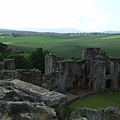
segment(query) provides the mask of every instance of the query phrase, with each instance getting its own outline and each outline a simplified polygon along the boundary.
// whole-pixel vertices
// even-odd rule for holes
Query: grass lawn
[[[94,109],[101,108],[105,108],[109,106],[115,106],[119,107],[120,110],[120,92],[114,92],[112,93],[98,93],[90,96],[84,99],[83,99],[76,101],[68,106],[67,109],[67,115],[69,118],[72,111],[73,111],[78,107],[83,107],[96,108]]]
[[[78,58],[82,57],[82,52],[85,48],[90,47],[99,47],[105,51],[109,56],[116,57],[120,57],[119,51],[120,49],[120,35],[105,35],[107,34],[93,35],[89,34],[87,35],[69,36],[62,35],[56,36],[32,36],[16,37],[0,38],[0,42],[2,42],[9,45],[17,48],[26,52],[31,52],[35,50],[36,48],[41,47],[45,50],[49,50],[51,53],[64,58],[78,57]]]

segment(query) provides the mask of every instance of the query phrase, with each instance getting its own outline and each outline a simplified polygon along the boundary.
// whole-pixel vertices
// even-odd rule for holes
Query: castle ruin
[[[45,56],[45,75],[52,76],[52,79],[55,84],[55,88],[60,92],[65,94],[67,90],[72,89],[76,87],[90,86],[95,91],[101,92],[113,90],[118,89],[120,88],[120,59],[116,58],[109,58],[106,53],[99,48],[88,48],[83,51],[83,55],[82,59],[77,61],[73,60],[61,60],[61,58],[55,56],[50,54]]]
[[[15,69],[15,60],[11,59],[5,60],[4,61],[0,63],[0,79],[19,79],[45,88],[51,90],[66,94],[67,91],[76,88],[81,88],[85,86],[91,87],[93,91],[101,92],[108,91],[116,90],[120,88],[120,59],[118,58],[109,58],[107,54],[99,48],[88,48],[83,51],[83,55],[81,60],[62,60],[61,58],[51,54],[45,56],[45,75],[41,74],[41,71],[40,71],[36,69]]]
[[[100,92],[120,90],[120,58],[109,58],[106,53],[99,48],[88,48],[83,51],[83,55],[81,60],[62,60],[61,58],[51,54],[45,56],[45,74],[43,75],[40,70],[36,69],[15,69],[15,60],[11,59],[7,59],[0,63],[0,90],[2,91],[0,96],[1,102],[1,108],[2,114],[0,114],[0,118],[8,120],[12,118],[16,119],[28,119],[30,120],[34,118],[37,120],[40,118],[43,119],[58,120],[66,120],[66,113],[67,99],[65,95],[59,94],[61,93],[65,94],[69,91],[73,89],[80,88],[87,86],[87,87],[91,87],[93,91]],[[91,120],[100,118],[104,120],[120,120],[120,115],[116,112],[110,110],[112,109],[107,109],[103,110],[101,109],[95,110],[87,108],[79,108],[72,114],[71,119],[72,120],[79,118],[80,119],[85,118]],[[19,106],[21,108],[19,112],[13,112],[18,110]],[[41,111],[44,111],[45,114],[41,115]],[[18,118],[15,116],[19,116]]]

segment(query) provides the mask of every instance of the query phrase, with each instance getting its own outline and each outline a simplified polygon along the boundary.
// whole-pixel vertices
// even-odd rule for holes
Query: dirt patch
[[[82,94],[87,93],[93,90],[91,87],[87,86],[83,87],[79,87],[69,90],[66,94],[68,100],[72,99],[72,98]]]
[[[8,46],[8,50],[9,49],[12,51],[10,53],[16,54],[17,53],[23,53],[24,51],[18,49],[10,46]]]

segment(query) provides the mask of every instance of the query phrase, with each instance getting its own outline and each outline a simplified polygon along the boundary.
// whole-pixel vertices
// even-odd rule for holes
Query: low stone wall
[[[70,119],[71,120],[120,120],[120,116],[118,108],[113,107],[109,107],[105,109],[97,109],[83,108],[79,108],[77,109],[73,112],[72,113]]]
[[[18,69],[14,70],[4,70],[0,71],[0,77],[1,81],[3,79],[19,79],[25,82],[27,82],[38,86],[42,86],[42,77],[41,79],[42,76],[41,71],[37,69]]]

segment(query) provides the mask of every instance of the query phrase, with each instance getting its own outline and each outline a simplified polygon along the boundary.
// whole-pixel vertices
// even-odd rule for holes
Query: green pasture
[[[75,110],[77,107],[82,107],[80,108],[86,107],[95,109],[102,108],[104,109],[110,106],[119,107],[120,110],[120,92],[114,92],[112,93],[100,93],[93,95],[90,96],[84,99],[83,99],[76,101],[68,106],[67,109],[67,113],[68,117],[70,116],[71,112]]]
[[[88,34],[89,35],[82,34],[84,35],[72,36],[63,35],[55,36],[32,36],[16,37],[0,38],[0,42],[2,42],[11,46],[13,46],[22,50],[26,52],[31,52],[35,50],[36,48],[41,47],[45,50],[48,50],[53,54],[66,58],[77,57],[81,57],[83,49],[87,48],[88,47],[99,47],[106,51],[109,56],[114,57],[120,57],[119,51],[120,47],[120,35],[108,35],[102,34],[98,35]]]

